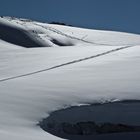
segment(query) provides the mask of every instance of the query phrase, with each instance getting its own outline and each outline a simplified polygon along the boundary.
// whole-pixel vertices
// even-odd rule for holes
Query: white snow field
[[[101,103],[110,101],[133,100],[140,100],[140,35],[109,31],[104,31],[85,29],[37,22],[29,20],[9,17],[0,18],[0,140],[58,140],[63,139],[42,130],[37,124],[44,118],[48,117],[51,112],[67,107],[93,103]],[[90,139],[102,139],[100,140],[109,139],[140,139],[140,133],[123,133],[121,134],[109,134],[93,137]],[[88,139],[84,136],[76,139]],[[105,114],[101,114],[103,118]]]

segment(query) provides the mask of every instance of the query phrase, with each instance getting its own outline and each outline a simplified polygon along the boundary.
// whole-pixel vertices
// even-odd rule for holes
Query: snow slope
[[[49,113],[65,107],[87,103],[101,102],[130,99],[131,100],[140,100],[140,78],[139,74],[140,70],[140,36],[132,34],[116,32],[92,30],[86,29],[41,23],[24,19],[6,17],[4,18],[0,18],[0,139],[3,140],[15,139],[24,140],[57,140],[61,139],[42,130],[37,124],[43,118],[49,116]],[[135,135],[140,136],[139,134],[128,134],[129,138],[134,138]],[[106,136],[104,137],[100,137],[101,139],[110,138],[110,136]]]

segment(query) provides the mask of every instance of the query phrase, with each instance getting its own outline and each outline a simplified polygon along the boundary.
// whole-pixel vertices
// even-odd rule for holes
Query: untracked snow
[[[88,103],[102,103],[107,101],[128,100],[140,100],[140,35],[108,31],[103,31],[93,30],[57,25],[53,25],[45,23],[41,23],[24,19],[5,17],[0,19],[0,140],[16,140],[14,139],[23,140],[57,140],[61,139],[42,130],[37,124],[44,118],[49,116],[50,112],[71,106]],[[130,138],[134,138],[135,136],[140,137],[140,133],[135,134],[127,134]],[[114,135],[107,135],[100,139],[108,139]],[[125,134],[121,134],[120,137],[124,138]],[[114,137],[118,137],[115,133]]]

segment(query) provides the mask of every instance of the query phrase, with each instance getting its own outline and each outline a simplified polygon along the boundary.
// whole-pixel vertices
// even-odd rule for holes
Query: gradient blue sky
[[[140,0],[0,0],[0,15],[3,16],[12,16],[28,18],[47,22],[55,21],[62,22],[76,26],[91,28],[100,29],[105,29],[112,30],[129,32],[136,33],[140,34]]]

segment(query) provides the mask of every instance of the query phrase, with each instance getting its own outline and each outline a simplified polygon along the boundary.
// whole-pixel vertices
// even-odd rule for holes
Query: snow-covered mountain
[[[42,130],[37,124],[44,118],[49,116],[50,112],[70,106],[73,106],[90,103],[102,103],[107,101],[130,100],[140,100],[140,35],[109,31],[104,31],[85,29],[37,22],[25,19],[6,17],[2,17],[0,20],[0,140],[16,140],[14,139],[23,140],[58,140],[62,138],[53,135]],[[131,133],[118,136],[122,138],[126,137],[132,139],[140,137],[140,133],[135,134]],[[113,135],[100,136],[96,139],[114,138],[117,136]]]

